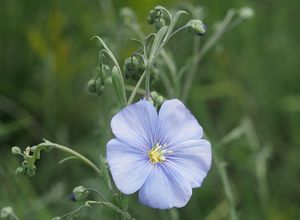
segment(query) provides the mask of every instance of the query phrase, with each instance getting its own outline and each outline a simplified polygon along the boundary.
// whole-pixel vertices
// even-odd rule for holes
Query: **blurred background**
[[[240,137],[217,149],[219,159],[226,161],[226,167],[236,204],[239,219],[270,219],[275,220],[300,219],[300,167],[299,163],[300,125],[300,33],[299,2],[295,0],[276,1],[268,0],[219,0],[213,1],[137,0],[95,0],[75,1],[71,0],[35,1],[31,0],[23,1],[2,1],[0,25],[0,199],[0,207],[12,206],[20,219],[45,220],[63,214],[79,205],[69,200],[69,194],[76,185],[85,185],[97,188],[104,193],[106,189],[102,180],[96,176],[94,172],[78,161],[70,161],[60,165],[58,161],[66,156],[60,152],[54,151],[42,154],[36,175],[32,178],[26,177],[17,178],[14,174],[15,170],[20,164],[20,160],[11,154],[10,148],[15,145],[25,148],[41,142],[43,138],[72,147],[98,163],[100,153],[105,154],[105,144],[111,137],[109,121],[118,108],[110,87],[99,99],[89,95],[86,90],[86,83],[95,76],[99,46],[93,41],[88,40],[94,35],[99,35],[108,43],[120,63],[137,48],[137,44],[129,40],[136,35],[123,26],[119,13],[121,7],[129,6],[135,11],[142,29],[147,33],[154,30],[146,22],[149,10],[158,4],[174,10],[184,2],[203,6],[205,13],[204,21],[208,27],[208,37],[215,22],[222,19],[229,8],[239,8],[246,5],[254,9],[255,17],[226,34],[216,47],[208,53],[199,66],[194,83],[186,104],[201,123],[213,143],[221,140],[234,129],[232,134]],[[221,181],[215,164],[200,189],[194,189],[192,198],[186,207],[178,210],[180,219],[228,219],[228,206]],[[173,38],[167,48],[174,52],[174,59],[180,64],[183,55],[190,53],[193,49],[193,36],[184,32]],[[133,215],[138,219],[170,219],[169,214],[148,208],[138,203],[137,195],[131,195],[129,199]],[[77,219],[117,219],[112,211],[100,207],[81,212]],[[158,86],[156,90],[165,95],[164,89]],[[239,136],[241,130],[246,133]]]

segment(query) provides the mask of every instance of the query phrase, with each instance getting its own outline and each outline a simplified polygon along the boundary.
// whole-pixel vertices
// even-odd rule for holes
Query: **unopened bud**
[[[151,92],[151,101],[154,106],[160,106],[164,101],[164,100],[163,96],[159,95],[156,91],[152,91],[154,92]]]
[[[149,15],[147,19],[147,20],[150,25],[154,23],[156,16],[157,12],[156,14],[156,10],[150,10]]]
[[[29,166],[27,166],[26,173],[29,177],[31,177],[35,175],[36,171],[36,166],[33,164]]]
[[[87,86],[88,92],[93,93],[95,93],[97,91],[96,80],[95,79],[91,79],[88,83]]]
[[[188,25],[189,29],[191,32],[196,34],[200,36],[203,36],[206,32],[207,28],[205,24],[200,20],[190,20],[187,25]]]
[[[22,152],[20,148],[16,146],[12,147],[11,150],[12,154],[21,154]]]
[[[247,6],[240,8],[238,12],[239,16],[243,19],[249,19],[253,17],[254,15],[254,10],[250,7]]]
[[[132,78],[136,80],[138,80],[141,76],[145,69],[145,66],[143,61],[134,56],[133,56],[125,59],[123,67],[125,76],[128,80],[128,78]]]
[[[158,96],[156,100],[156,104],[159,105],[161,105],[164,101],[164,100],[163,96]]]
[[[71,196],[71,200],[74,201],[79,201],[84,199],[88,196],[89,192],[90,191],[83,186],[78,186],[74,188],[72,193]]]
[[[157,6],[159,7],[156,7],[152,10],[150,10],[147,20],[150,25],[154,25],[155,29],[158,30],[162,28],[162,27],[167,25],[168,22],[170,22],[167,15],[165,11],[161,9],[161,7]]]
[[[18,167],[15,171],[15,175],[18,177],[20,177],[24,175],[25,169],[21,167]]]

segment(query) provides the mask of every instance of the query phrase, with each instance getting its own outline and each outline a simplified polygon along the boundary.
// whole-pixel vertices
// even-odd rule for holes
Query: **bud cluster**
[[[11,150],[12,154],[17,155],[19,155],[23,157],[23,160],[20,167],[18,167],[15,171],[16,176],[20,177],[21,176],[26,175],[31,177],[35,175],[36,169],[36,168],[35,164],[36,160],[40,159],[40,152],[43,150],[48,151],[52,148],[51,144],[49,144],[46,142],[32,147],[27,147],[22,153],[22,151],[19,147],[15,146],[11,148]]]
[[[155,29],[158,30],[162,27],[168,25],[170,21],[168,15],[166,11],[165,11],[160,7],[156,7],[152,10],[150,10],[149,15],[147,19],[147,20],[150,25],[154,25]]]
[[[154,92],[151,92],[151,98],[150,100],[155,107],[156,105],[156,107],[161,105],[164,101],[164,100],[163,96],[159,95],[156,91],[152,91]]]
[[[87,85],[88,92],[89,92],[92,94],[96,94],[97,96],[101,96],[103,93],[105,89],[105,83],[109,81],[110,79],[110,75],[111,69],[108,65],[104,64],[99,64],[101,65],[97,67],[97,75],[95,78],[90,80]]]
[[[131,79],[137,80],[139,79],[145,70],[145,65],[143,60],[142,59],[142,58],[136,56],[132,56],[127,58],[126,58],[124,62],[123,68],[126,79],[133,78]]]

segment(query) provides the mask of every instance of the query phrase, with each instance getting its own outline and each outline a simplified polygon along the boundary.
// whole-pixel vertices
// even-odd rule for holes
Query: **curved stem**
[[[167,42],[168,41],[175,35],[179,32],[187,28],[188,26],[189,25],[185,25],[180,27],[170,34],[166,40],[164,40],[160,47],[160,49],[165,46],[165,45]]]
[[[234,10],[229,10],[223,21],[214,33],[211,38],[208,39],[208,40],[201,49],[199,53],[194,55],[194,61],[186,81],[185,81],[182,92],[183,92],[182,97],[183,100],[185,101],[189,93],[199,62],[201,61],[203,57],[218,41],[223,35],[226,31],[235,14]]]
[[[92,162],[87,158],[81,154],[73,150],[72,149],[65,146],[54,143],[51,143],[51,146],[55,148],[68,153],[75,156],[76,157],[96,171],[98,174],[102,176],[102,173],[100,169]]]
[[[100,197],[106,202],[110,202],[109,201],[103,194],[96,190],[92,188],[87,188],[87,190],[95,193]]]

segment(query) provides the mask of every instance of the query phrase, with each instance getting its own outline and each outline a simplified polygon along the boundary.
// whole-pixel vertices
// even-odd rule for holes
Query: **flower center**
[[[167,145],[168,144],[161,145],[157,143],[149,152],[148,154],[151,162],[155,164],[155,163],[162,162],[166,160],[165,154],[172,153],[172,151],[171,150],[163,149],[161,149]]]

